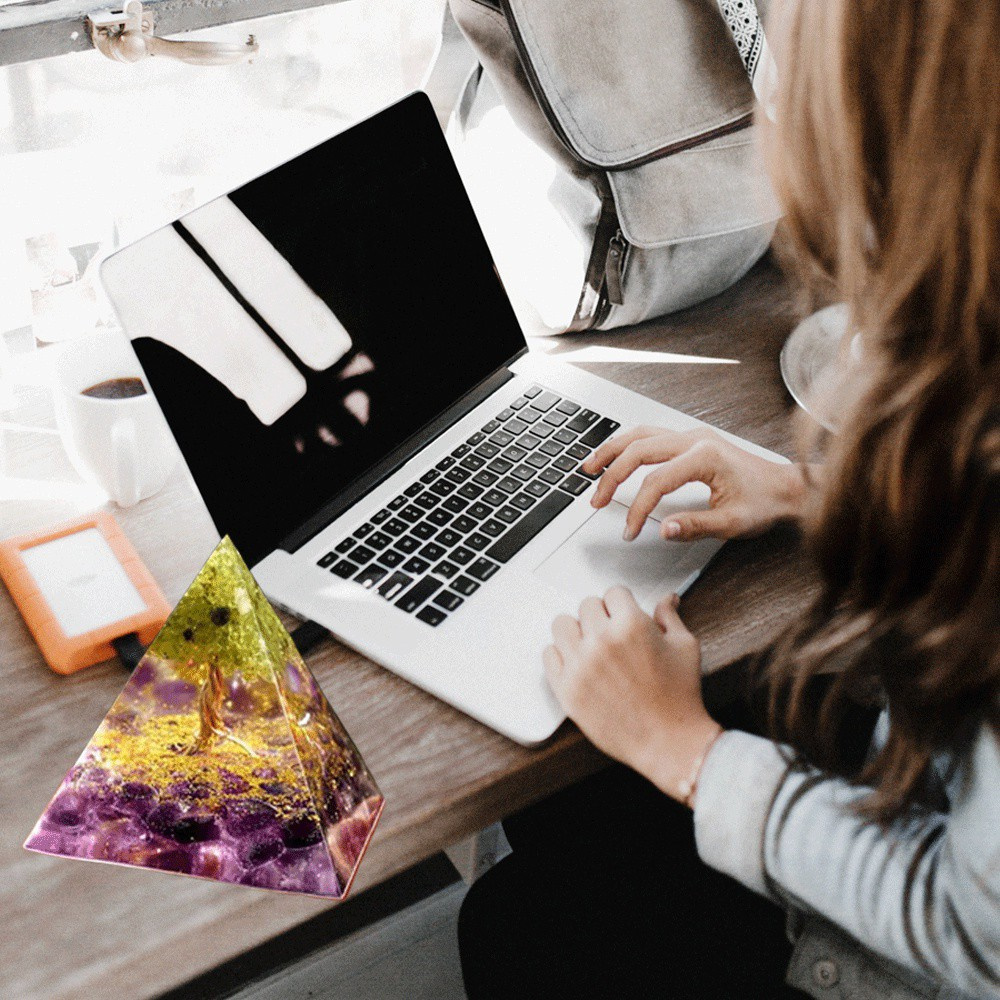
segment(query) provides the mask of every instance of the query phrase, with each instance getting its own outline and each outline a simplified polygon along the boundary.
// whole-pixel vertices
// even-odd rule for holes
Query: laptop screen
[[[114,255],[106,261],[101,276],[219,532],[230,535],[251,566],[327,502],[524,348],[524,340],[428,99],[417,93]]]

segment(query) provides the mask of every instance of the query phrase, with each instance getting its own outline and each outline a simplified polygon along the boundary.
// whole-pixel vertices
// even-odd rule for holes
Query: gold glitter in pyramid
[[[231,541],[223,538],[167,621],[24,845],[41,853],[145,867],[263,888],[341,898],[347,893],[383,807],[383,799],[363,760]]]

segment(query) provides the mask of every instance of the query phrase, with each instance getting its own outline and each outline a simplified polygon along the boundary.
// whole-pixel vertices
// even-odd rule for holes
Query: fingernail
[[[623,537],[626,542],[631,542],[637,537],[638,531],[634,528],[627,525],[624,530]]]
[[[667,522],[664,527],[664,536],[667,538],[675,538],[679,536],[681,532],[681,526],[676,522]]]
[[[680,597],[677,593],[671,594],[671,603],[674,608],[678,608],[680,601]]]

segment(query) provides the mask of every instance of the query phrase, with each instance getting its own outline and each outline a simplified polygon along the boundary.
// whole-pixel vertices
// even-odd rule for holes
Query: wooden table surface
[[[40,856],[21,850],[24,838],[116,697],[126,677],[115,662],[63,678],[49,672],[5,590],[0,588],[0,673],[3,683],[0,741],[0,997],[64,998],[102,995],[119,999],[157,995],[293,926],[331,905],[317,900],[149,872]],[[602,759],[568,723],[543,748],[525,750],[330,640],[309,654],[309,664],[370,765],[387,799],[386,809],[361,870],[355,894],[601,766]],[[593,372],[789,456],[794,456],[791,402],[781,383],[777,355],[796,318],[786,284],[768,260],[729,292],[693,310],[615,335],[588,336],[560,342],[555,353],[593,343],[739,360],[734,365],[605,363],[588,366]],[[801,610],[814,589],[813,578],[790,533],[726,545],[682,603],[685,619],[703,641],[705,668],[710,670],[763,643]],[[182,594],[218,540],[204,506],[178,472],[158,496],[115,515],[171,602]],[[59,501],[0,501],[0,537],[47,525],[74,513]],[[36,436],[8,449],[10,472],[24,476],[40,465],[65,464],[57,437]]]

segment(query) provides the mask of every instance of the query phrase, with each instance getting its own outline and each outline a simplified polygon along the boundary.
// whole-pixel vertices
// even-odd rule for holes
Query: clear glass
[[[0,69],[0,184],[6,206],[0,224],[0,338],[30,326],[39,343],[58,341],[114,322],[96,279],[96,264],[111,251],[332,134],[420,86],[435,54],[445,0],[354,0],[184,35],[191,39],[238,40],[253,32],[261,50],[250,64],[198,67],[158,58],[131,65],[115,63],[95,52],[73,54]]]

